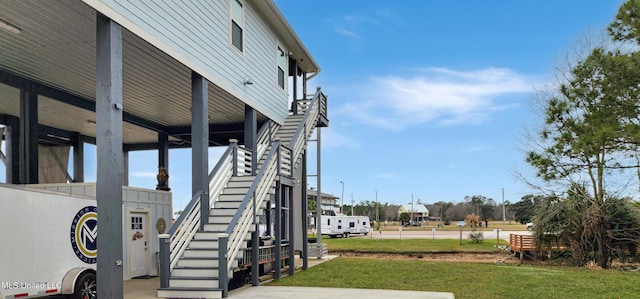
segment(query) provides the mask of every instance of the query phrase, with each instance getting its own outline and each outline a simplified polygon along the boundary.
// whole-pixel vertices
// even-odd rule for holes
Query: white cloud
[[[336,28],[336,32],[341,35],[347,36],[347,37],[359,39],[360,37],[358,34],[352,31],[348,30],[344,28]]]
[[[491,147],[482,145],[478,145],[480,146],[472,146],[465,149],[462,151],[467,153],[474,152],[479,152],[488,151],[492,149]]]
[[[370,13],[349,15],[343,16],[329,20],[335,27],[335,32],[348,38],[360,40],[363,36],[358,32],[366,32],[371,31],[368,29],[364,29],[364,27],[375,27],[377,31],[382,30],[388,32],[392,32],[394,27],[402,26],[401,18],[397,17],[394,13],[388,10],[381,10]]]
[[[373,77],[365,81],[363,85],[352,89],[359,90],[358,94],[349,97],[355,100],[342,106],[336,113],[348,115],[362,123],[373,126],[397,130],[401,130],[407,126],[433,121],[443,125],[449,125],[463,123],[475,124],[484,122],[493,112],[517,108],[517,103],[499,103],[498,98],[505,95],[531,92],[535,83],[532,79],[526,76],[505,68],[490,68],[468,71],[456,71],[444,68],[427,68],[412,77],[402,77],[393,75]]]

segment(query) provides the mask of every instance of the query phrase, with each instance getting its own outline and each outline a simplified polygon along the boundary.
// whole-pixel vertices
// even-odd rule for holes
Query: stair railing
[[[273,140],[280,125],[270,120],[262,126],[258,133],[257,146],[257,153],[256,157],[259,161],[262,156],[266,151]]]
[[[161,287],[165,288],[169,286],[169,280],[170,274],[182,254],[186,248],[189,242],[200,226],[200,200],[202,195],[202,191],[198,191],[194,195],[192,199],[169,230],[167,234],[163,234],[159,235],[160,241],[160,265]]]
[[[173,224],[165,236],[164,234],[160,241],[161,245],[160,252],[161,258],[160,262],[161,270],[161,287],[168,287],[169,279],[169,274],[174,268],[180,258],[200,227],[201,212],[200,205],[200,200],[203,192],[198,190],[178,218]],[[239,146],[237,140],[231,139],[229,145],[212,171],[209,175],[209,182],[210,206],[213,207],[219,196],[231,177],[234,175],[245,175],[251,172],[251,152],[244,148]]]
[[[326,96],[322,93],[319,87],[311,100],[307,99],[298,101],[298,109],[303,109],[305,114],[301,122],[291,140],[289,147],[293,150],[292,157],[295,164],[301,156],[300,154],[304,149],[307,141],[314,129],[318,118],[320,103],[325,102],[324,106],[326,107]]]
[[[219,251],[220,257],[224,257],[226,267],[219,267],[219,273],[220,285],[226,285],[226,275],[233,265],[232,261],[236,259],[246,243],[245,236],[253,224],[254,208],[259,209],[262,205],[264,200],[269,197],[269,193],[272,189],[277,176],[279,174],[278,165],[282,164],[277,161],[283,157],[290,157],[292,151],[281,145],[280,141],[276,140],[273,144],[264,161],[263,165],[259,170],[253,182],[243,200],[226,229],[225,234],[229,237],[224,237],[224,243],[228,243],[226,247],[220,246]],[[255,200],[255,204],[251,203]]]
[[[326,108],[326,98],[319,88],[312,99],[298,101],[298,108],[305,114],[288,146],[282,145],[279,140],[274,141],[256,176],[224,233],[219,235],[219,252],[220,264],[218,278],[223,290],[223,298],[227,293],[228,274],[235,263],[231,262],[238,258],[241,253],[242,247],[246,244],[245,236],[254,224],[254,216],[263,203],[273,188],[273,184],[279,175],[291,177],[294,169],[294,165],[300,156],[316,124],[322,101]],[[257,159],[262,156],[260,145],[269,144],[272,135],[271,126],[269,123],[269,139],[266,139],[263,129],[258,142]]]

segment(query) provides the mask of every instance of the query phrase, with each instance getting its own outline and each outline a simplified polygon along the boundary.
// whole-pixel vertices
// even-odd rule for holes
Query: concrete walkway
[[[298,287],[264,286],[261,285],[256,287],[246,286],[229,292],[229,299],[296,299],[300,298],[309,299],[322,299],[326,298],[339,299],[352,299],[356,298],[379,299],[401,298],[404,299],[454,299],[453,293],[386,290],[359,289],[324,288],[308,287]],[[157,289],[160,284],[159,277],[155,277],[147,279],[133,279],[124,282],[124,298],[129,299],[153,299],[157,298]],[[310,258],[308,266],[311,267],[332,259],[337,256],[326,256],[321,259],[314,259]],[[296,259],[296,266],[301,266],[301,261]]]

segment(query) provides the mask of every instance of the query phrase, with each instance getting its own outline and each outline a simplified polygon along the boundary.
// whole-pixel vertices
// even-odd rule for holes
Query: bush
[[[478,231],[475,229],[471,231],[468,236],[468,239],[476,243],[482,242],[484,239],[483,233],[482,231]]]

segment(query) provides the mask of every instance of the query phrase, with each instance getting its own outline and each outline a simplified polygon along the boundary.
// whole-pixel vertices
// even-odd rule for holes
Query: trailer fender
[[[77,267],[79,268],[74,268],[67,272],[64,277],[62,283],[61,295],[62,294],[73,294],[74,292],[76,282],[78,278],[81,275],[86,272],[96,272],[92,269],[88,268]]]

